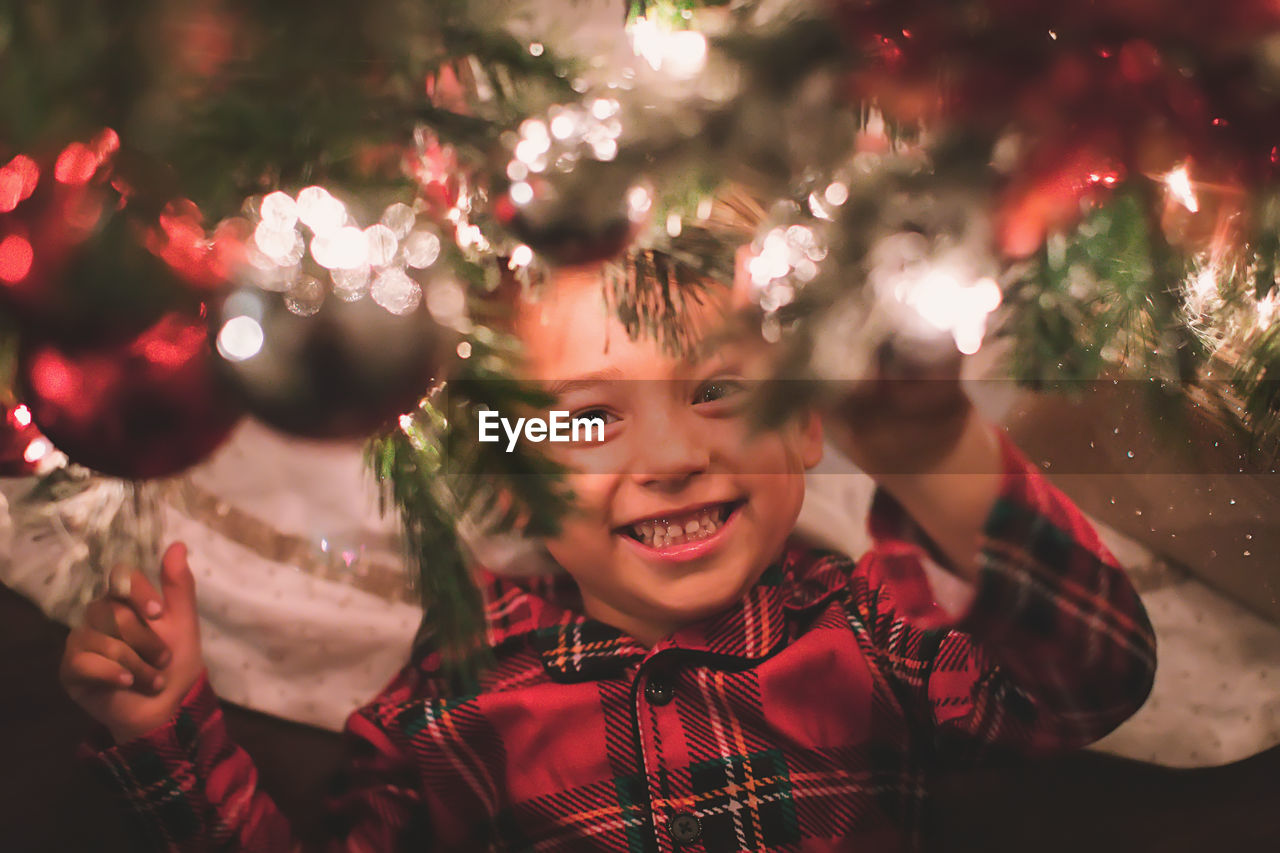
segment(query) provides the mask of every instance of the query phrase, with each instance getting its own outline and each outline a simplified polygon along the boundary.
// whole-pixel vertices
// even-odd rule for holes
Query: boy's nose
[[[697,430],[689,425],[670,420],[660,424],[654,423],[641,434],[635,461],[635,480],[646,487],[677,491],[685,486],[689,480],[707,471],[711,460],[710,448],[700,437]]]

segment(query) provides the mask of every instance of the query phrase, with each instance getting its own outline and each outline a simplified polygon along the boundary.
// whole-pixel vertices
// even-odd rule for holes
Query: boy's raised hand
[[[118,743],[130,740],[164,724],[170,719],[203,670],[194,585],[184,544],[174,543],[164,552],[162,562],[160,595],[141,571],[135,569],[124,584],[114,584],[108,593],[87,606],[81,623],[69,634],[60,668],[60,679],[69,696],[92,717],[108,728]]]

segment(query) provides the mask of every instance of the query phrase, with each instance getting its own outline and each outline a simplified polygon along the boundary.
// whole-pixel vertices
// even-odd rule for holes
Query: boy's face
[[[560,535],[545,542],[551,556],[578,581],[588,614],[651,644],[678,627],[716,613],[738,600],[778,555],[797,518],[804,495],[804,471],[818,462],[822,452],[821,427],[816,414],[776,432],[749,433],[746,416],[738,411],[747,374],[730,347],[696,363],[669,357],[648,337],[633,342],[603,300],[598,270],[563,270],[539,303],[521,303],[514,329],[526,348],[526,375],[557,396],[554,409],[605,420],[604,442],[545,443],[546,452],[572,469],[567,483],[576,493],[576,511],[564,520]],[[715,321],[715,309],[709,309],[698,324],[705,330]]]

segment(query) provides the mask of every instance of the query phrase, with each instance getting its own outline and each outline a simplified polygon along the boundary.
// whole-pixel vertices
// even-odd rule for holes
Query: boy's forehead
[[[708,353],[681,358],[663,351],[659,342],[646,333],[633,340],[605,298],[601,269],[585,268],[558,272],[548,288],[535,300],[522,300],[518,310],[514,331],[524,346],[526,378],[543,381],[559,381],[587,375],[611,376],[622,379],[668,379],[696,371],[711,358]],[[710,328],[716,308],[703,303],[699,325]]]

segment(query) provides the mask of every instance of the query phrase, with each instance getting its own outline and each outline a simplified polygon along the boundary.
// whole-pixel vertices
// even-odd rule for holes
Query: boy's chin
[[[649,597],[653,607],[667,617],[669,621],[687,624],[711,617],[731,607],[741,599],[761,572],[748,567],[740,567],[737,571],[711,570],[691,573],[674,581],[669,581],[653,591]]]

